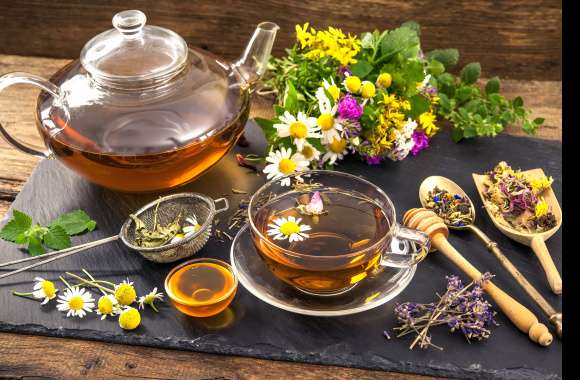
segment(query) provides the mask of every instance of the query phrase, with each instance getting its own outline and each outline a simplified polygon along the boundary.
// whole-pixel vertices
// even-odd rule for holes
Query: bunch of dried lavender
[[[464,286],[458,276],[446,276],[447,282],[446,292],[441,296],[437,294],[440,300],[436,303],[422,304],[410,302],[399,304],[395,307],[395,314],[401,326],[394,328],[398,333],[397,338],[410,334],[417,334],[410,347],[412,350],[417,343],[421,349],[432,346],[441,350],[444,348],[432,344],[429,332],[430,327],[441,325],[447,325],[451,332],[461,331],[468,341],[487,339],[491,333],[490,327],[497,324],[494,319],[496,313],[492,310],[492,306],[483,298],[483,290],[481,286],[485,281],[489,281],[493,276],[486,272],[480,279]]]

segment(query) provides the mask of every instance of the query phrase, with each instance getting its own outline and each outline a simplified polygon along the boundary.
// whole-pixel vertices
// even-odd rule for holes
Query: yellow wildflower
[[[382,73],[378,76],[377,81],[377,86],[379,86],[381,88],[385,88],[385,89],[390,87],[392,83],[392,76],[388,73]]]
[[[137,297],[135,289],[132,282],[126,280],[121,283],[115,286],[115,291],[114,295],[120,305],[130,305],[135,301]]]
[[[350,34],[348,36],[343,33],[341,29],[330,27],[325,31],[317,31],[313,28],[309,27],[309,23],[305,23],[303,26],[297,25],[295,26],[297,40],[300,44],[302,49],[309,48],[310,50],[304,54],[307,59],[318,59],[329,55],[338,61],[343,66],[357,62],[354,58],[361,49],[361,41],[357,37]]]
[[[431,111],[423,113],[419,116],[419,122],[421,125],[421,127],[424,131],[428,137],[432,137],[439,129],[434,123],[436,119],[436,117]]]
[[[362,83],[359,77],[357,76],[352,75],[347,77],[346,77],[344,81],[344,85],[347,90],[352,93],[358,93],[361,89]]]
[[[542,196],[538,201],[535,207],[535,214],[536,218],[539,218],[545,215],[549,212],[549,207],[547,203]]]
[[[125,330],[134,330],[140,325],[141,319],[140,313],[137,309],[130,307],[126,307],[121,313],[118,321],[121,328]]]
[[[549,188],[553,182],[553,178],[551,176],[549,177],[544,176],[540,178],[531,179],[530,183],[532,187],[532,191],[536,194],[538,194],[545,190]]]
[[[376,92],[376,89],[374,84],[368,81],[364,81],[363,83],[362,81],[361,92],[361,96],[366,99],[369,99],[374,97]]]

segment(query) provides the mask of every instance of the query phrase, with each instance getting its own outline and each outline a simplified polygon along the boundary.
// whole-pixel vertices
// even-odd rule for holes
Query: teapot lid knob
[[[146,15],[142,11],[138,10],[126,10],[115,14],[112,20],[113,26],[122,34],[126,37],[132,37],[137,35],[141,33],[142,28],[145,26],[147,19]]]

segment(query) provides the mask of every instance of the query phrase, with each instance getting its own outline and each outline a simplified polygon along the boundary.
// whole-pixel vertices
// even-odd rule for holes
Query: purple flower
[[[341,98],[338,103],[338,107],[337,109],[339,114],[341,118],[353,120],[359,120],[363,113],[363,108],[352,95],[346,95]]]
[[[346,74],[351,75],[352,73],[348,66],[340,66],[338,70],[338,74],[343,80],[346,76]]]
[[[378,155],[374,156],[366,155],[363,157],[368,165],[379,165],[382,161],[382,157]]]
[[[429,147],[429,141],[427,136],[424,131],[419,131],[415,130],[412,135],[412,139],[413,139],[415,143],[412,149],[411,148],[411,153],[414,157],[415,156],[421,151]]]

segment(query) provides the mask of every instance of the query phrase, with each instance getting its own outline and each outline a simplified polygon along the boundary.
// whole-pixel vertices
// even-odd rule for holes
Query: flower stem
[[[32,296],[32,292],[22,292],[12,291],[12,294],[15,296],[21,297],[37,301],[42,301],[38,299],[37,299]]]

